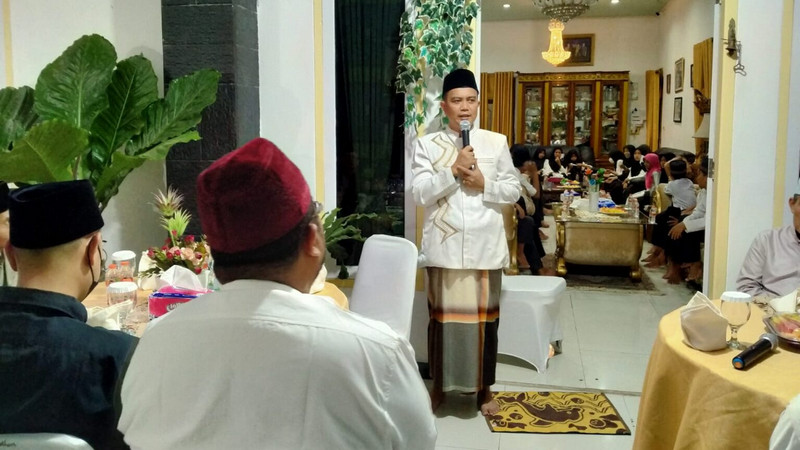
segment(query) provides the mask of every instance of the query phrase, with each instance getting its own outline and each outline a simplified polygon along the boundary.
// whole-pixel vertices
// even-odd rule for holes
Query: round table
[[[800,364],[800,353],[782,344],[777,350],[746,370],[735,370],[730,362],[739,351],[728,349],[703,353],[684,344],[680,323],[680,308],[662,317],[648,364],[637,420],[634,449],[648,450],[661,449],[766,449],[772,432],[780,414],[792,398],[800,394],[800,380],[797,375]],[[739,330],[739,340],[749,346],[766,330],[762,320],[764,313],[753,304],[750,321]]]

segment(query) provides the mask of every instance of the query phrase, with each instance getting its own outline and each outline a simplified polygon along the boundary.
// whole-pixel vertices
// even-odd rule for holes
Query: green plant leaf
[[[147,160],[161,160],[165,159],[171,147],[179,143],[186,143],[202,139],[196,130],[190,130],[175,137],[162,142],[146,151],[137,155]]]
[[[96,116],[109,105],[106,95],[106,88],[110,82],[116,59],[116,53],[112,44],[101,36],[95,34],[79,38],[56,59],[45,67],[38,77],[35,93],[35,110],[43,119],[61,119],[78,127],[89,130]]]
[[[0,152],[0,179],[12,182],[34,183],[41,182],[66,181],[74,178],[70,168],[73,161],[86,151],[88,144],[88,132],[65,121],[55,119],[42,122],[33,126],[22,138],[16,140],[13,151]]]
[[[102,211],[107,205],[111,198],[119,192],[119,188],[126,176],[133,170],[141,166],[147,160],[140,156],[130,156],[120,151],[113,153],[110,164],[101,172],[98,180],[95,186],[95,193]]]
[[[27,86],[18,88],[8,87],[0,90],[0,150],[7,150],[12,142],[23,135],[36,121],[38,117],[33,108],[34,98],[34,93],[33,89]]]
[[[220,73],[215,70],[203,69],[186,76],[173,80],[170,84],[165,98],[148,106],[144,112],[146,124],[140,135],[136,136],[133,140],[132,145],[125,149],[127,154],[138,154],[145,151],[161,142],[172,138],[195,126],[200,122],[202,111],[216,100],[217,87]]]
[[[92,125],[92,135],[90,143],[92,150],[92,160],[102,165],[110,159],[114,151],[118,149],[128,141],[141,130],[145,123],[142,113],[145,108],[158,99],[158,83],[156,75],[149,60],[139,54],[119,62],[113,73],[107,92],[109,107],[100,113]]]

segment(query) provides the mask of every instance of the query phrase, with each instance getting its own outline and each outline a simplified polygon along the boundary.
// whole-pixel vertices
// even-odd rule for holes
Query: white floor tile
[[[630,417],[630,422],[627,423],[634,428],[638,419],[638,412],[641,396],[635,396],[626,395],[624,398]]]
[[[499,449],[499,434],[492,432],[484,418],[477,409],[475,395],[462,395],[455,393],[448,393],[446,399],[436,411],[436,425],[438,432],[437,447],[449,447],[467,450]],[[495,385],[492,390],[500,390],[501,386]]]
[[[649,355],[634,354],[605,351],[595,351],[589,352],[583,351],[582,357],[587,388],[609,391],[614,391],[640,394],[642,387]]]
[[[620,352],[648,355],[657,334],[657,326],[661,316],[657,314],[649,295],[621,296],[617,294],[594,293],[590,294],[584,293],[578,294],[572,293],[572,301],[581,352],[605,351],[611,349]]]
[[[501,433],[499,450],[525,450],[536,449],[559,450],[630,450],[633,445],[633,435],[626,436],[608,435],[566,434],[544,434],[522,433]]]

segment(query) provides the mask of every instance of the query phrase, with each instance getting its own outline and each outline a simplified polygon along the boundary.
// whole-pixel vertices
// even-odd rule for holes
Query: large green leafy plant
[[[374,213],[357,213],[339,217],[340,208],[336,208],[331,211],[324,213],[321,218],[326,245],[327,250],[330,254],[340,265],[340,272],[338,277],[344,279],[348,278],[348,274],[344,261],[348,256],[346,248],[342,245],[342,241],[349,240],[360,242],[365,240],[361,233],[361,229],[353,223],[362,219],[373,219],[378,216]]]
[[[442,78],[453,69],[468,66],[472,56],[473,38],[471,23],[477,16],[479,8],[477,0],[414,0],[407,11],[402,15],[400,26],[400,52],[397,65],[397,80],[396,85],[398,92],[406,93],[405,126],[418,128],[425,123],[429,103],[426,99],[428,85],[427,81],[432,77]]]
[[[22,183],[35,183],[87,179],[93,184],[101,210],[106,207],[127,175],[148,160],[163,160],[173,145],[201,139],[196,129],[203,110],[215,101],[220,74],[214,70],[204,69],[171,81],[164,98],[159,98],[157,78],[150,61],[141,54],[118,61],[114,46],[100,35],[87,35],[78,39],[39,74],[35,89],[25,86],[18,88],[10,87],[0,90],[0,180]]]

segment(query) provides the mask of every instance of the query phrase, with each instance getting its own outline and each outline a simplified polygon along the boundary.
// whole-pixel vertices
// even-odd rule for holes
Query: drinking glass
[[[727,343],[729,348],[738,350],[744,347],[738,340],[738,329],[746,323],[750,317],[751,296],[740,292],[730,291],[722,294],[721,299],[720,310],[722,314],[727,320],[731,330],[731,338]]]

